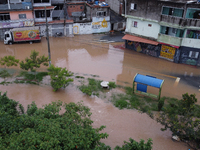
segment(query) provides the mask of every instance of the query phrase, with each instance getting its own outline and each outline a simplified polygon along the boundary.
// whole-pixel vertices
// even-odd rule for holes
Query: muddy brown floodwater
[[[161,96],[169,96],[181,99],[181,95],[187,92],[190,94],[195,93],[198,100],[198,104],[200,104],[199,97],[200,99],[199,87],[189,84],[186,80],[182,80],[182,77],[192,76],[199,77],[199,68],[181,64],[176,64],[172,62],[142,54],[126,49],[115,48],[116,45],[122,45],[124,42],[112,43],[102,43],[99,40],[102,35],[81,35],[81,36],[57,38],[50,38],[51,61],[55,66],[64,67],[80,76],[90,77],[90,75],[98,75],[97,79],[109,81],[113,81],[120,85],[127,86],[132,86],[132,80],[136,73],[154,76],[165,80],[163,86]],[[108,138],[102,141],[113,148],[117,145],[122,145],[124,140],[128,141],[130,137],[138,141],[141,139],[147,141],[148,137],[153,139],[153,150],[188,150],[187,144],[171,141],[171,132],[169,131],[162,132],[160,129],[162,126],[154,120],[144,113],[142,114],[135,110],[119,109],[114,107],[111,103],[105,101],[97,97],[90,97],[85,95],[78,90],[76,86],[76,82],[72,83],[66,89],[62,89],[54,93],[48,84],[35,85],[23,84],[11,84],[7,86],[0,85],[1,92],[7,92],[8,97],[21,102],[25,107],[33,101],[40,107],[53,101],[57,100],[61,100],[68,103],[83,101],[84,105],[88,106],[91,110],[92,114],[93,126],[98,128],[102,125],[107,125],[103,132],[107,132],[110,136]],[[13,55],[18,59],[23,60],[30,55],[31,50],[39,51],[41,55],[45,54],[48,57],[47,43],[44,37],[41,43],[27,44],[21,44],[5,45],[0,41],[0,56],[3,57],[9,55]],[[150,89],[149,92],[156,93],[158,89]],[[45,70],[45,67],[41,67],[41,70]],[[19,67],[14,68],[19,70]]]

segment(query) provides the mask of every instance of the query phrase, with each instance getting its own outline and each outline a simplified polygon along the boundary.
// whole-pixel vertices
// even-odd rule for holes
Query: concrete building
[[[22,27],[34,26],[34,18],[32,12],[32,4],[31,0],[22,0],[24,1],[18,0],[3,0],[5,1],[0,1],[0,40],[3,40],[4,38],[4,32],[13,28]]]
[[[194,1],[180,0],[126,0],[126,4],[123,8],[124,15],[127,19],[126,26],[126,35],[122,38],[126,39],[126,47],[152,56],[157,57],[163,58],[177,63],[181,63],[193,65],[200,65],[200,58],[199,54],[200,50],[200,44],[198,44],[200,41],[200,3],[195,0]]]

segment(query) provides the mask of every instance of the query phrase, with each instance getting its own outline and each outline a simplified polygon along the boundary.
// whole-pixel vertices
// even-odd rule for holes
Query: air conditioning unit
[[[30,9],[30,6],[25,6],[25,9]]]

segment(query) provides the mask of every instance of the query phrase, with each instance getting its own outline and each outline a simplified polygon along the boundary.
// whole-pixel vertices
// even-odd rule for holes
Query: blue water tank
[[[95,1],[95,3],[97,6],[99,2],[97,1]]]

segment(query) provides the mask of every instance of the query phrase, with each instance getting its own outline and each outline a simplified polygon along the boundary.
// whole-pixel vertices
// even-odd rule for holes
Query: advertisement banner
[[[176,49],[176,48],[164,45],[162,45],[161,49],[160,56],[168,59],[173,60]]]
[[[23,41],[36,40],[40,40],[39,33],[38,35],[39,31],[40,30],[27,30],[23,31],[13,31],[14,41]]]
[[[13,23],[7,22],[9,23],[2,23],[2,28],[12,28],[23,27],[23,22],[11,22]]]

